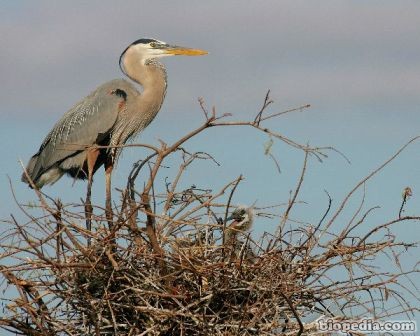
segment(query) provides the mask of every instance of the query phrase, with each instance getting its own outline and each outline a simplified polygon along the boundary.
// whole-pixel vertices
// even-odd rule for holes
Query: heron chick
[[[253,224],[253,211],[252,207],[238,206],[227,219],[232,221],[227,228],[226,241],[236,240],[237,235],[241,232],[244,233],[250,230]]]
[[[93,174],[103,165],[105,169],[106,183],[106,211],[108,222],[112,223],[111,194],[111,173],[124,144],[149,125],[160,109],[164,100],[167,86],[167,77],[165,67],[156,59],[167,56],[180,55],[194,56],[207,54],[205,50],[194,49],[171,45],[155,39],[143,38],[137,40],[128,46],[122,53],[119,59],[120,70],[132,81],[121,79],[114,79],[100,86],[65,113],[48,134],[42,143],[38,151],[30,160],[22,177],[22,181],[37,188],[41,188],[47,184],[53,184],[65,174],[77,179],[88,179],[85,207],[88,228],[90,231],[90,220],[92,212],[91,200],[91,190]],[[143,90],[139,91],[134,83],[141,85]]]

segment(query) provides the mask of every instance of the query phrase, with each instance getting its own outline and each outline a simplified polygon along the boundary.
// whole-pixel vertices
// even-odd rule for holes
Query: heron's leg
[[[112,209],[111,192],[111,176],[113,168],[113,159],[109,158],[106,163],[105,166],[106,191],[106,205],[105,203],[106,211],[106,216],[108,223],[109,229],[112,229],[113,225],[113,213]]]
[[[91,192],[92,180],[92,176],[89,174],[88,178],[87,191],[85,203],[85,208],[86,226],[87,230],[91,231],[91,218],[93,209],[91,203]]]
[[[93,208],[91,202],[91,192],[93,177],[95,163],[98,157],[99,153],[98,149],[87,150],[87,160],[88,176],[87,195],[86,193],[85,207],[86,227],[88,231],[91,231],[91,219],[93,211]],[[88,245],[90,245],[90,238],[88,238]]]

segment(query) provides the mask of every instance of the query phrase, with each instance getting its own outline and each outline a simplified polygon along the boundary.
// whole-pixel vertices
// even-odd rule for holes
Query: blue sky
[[[122,76],[118,67],[118,57],[127,45],[141,37],[153,37],[164,41],[209,50],[208,56],[191,58],[175,57],[163,60],[167,68],[169,79],[168,93],[163,107],[156,119],[137,141],[154,144],[160,139],[171,142],[202,122],[202,115],[196,98],[203,96],[208,106],[216,106],[217,111],[233,113],[235,119],[253,118],[261,105],[268,88],[275,102],[269,110],[275,112],[309,103],[313,107],[302,113],[285,116],[267,125],[301,143],[324,146],[333,145],[351,159],[350,165],[333,152],[323,164],[311,160],[302,195],[307,204],[298,207],[293,217],[315,222],[321,217],[327,203],[324,189],[329,191],[336,207],[344,195],[361,179],[390,156],[410,138],[420,134],[420,24],[420,2],[416,1],[264,1],[126,1],[118,3],[114,1],[4,1],[0,3],[0,71],[2,82],[0,115],[1,121],[0,218],[19,212],[11,199],[8,176],[20,201],[33,200],[33,195],[20,180],[21,169],[18,160],[26,162],[36,151],[47,132],[67,109],[103,82]],[[285,202],[296,181],[303,158],[302,154],[276,143],[273,150],[282,168],[282,175],[277,174],[272,163],[262,152],[267,138],[243,129],[212,129],[193,141],[190,148],[210,152],[223,167],[200,165],[190,170],[184,185],[203,183],[218,187],[244,173],[246,180],[239,188],[236,202],[263,205]],[[414,144],[377,177],[367,184],[366,208],[381,205],[370,221],[371,226],[397,216],[403,188],[410,185],[414,193],[407,206],[406,214],[419,214],[420,172],[420,144]],[[64,178],[44,191],[53,197],[61,197],[65,203],[78,202],[85,193],[85,184]],[[143,150],[131,149],[126,151],[114,175],[114,187],[122,187],[133,162],[145,155]],[[397,229],[398,238],[405,240],[420,240],[419,225],[402,223]],[[97,173],[93,196],[98,203],[103,203],[103,173]],[[417,252],[411,251],[406,258],[408,265],[418,262]],[[358,193],[349,211],[350,215],[361,197]],[[274,229],[269,226],[254,228],[261,231]]]

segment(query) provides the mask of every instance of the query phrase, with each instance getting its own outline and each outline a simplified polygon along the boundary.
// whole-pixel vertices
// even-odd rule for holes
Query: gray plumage
[[[101,145],[106,145],[111,144],[115,127],[122,122],[119,120],[119,105],[124,99],[116,94],[109,93],[124,86],[132,85],[122,80],[115,80],[102,85],[68,111],[56,124],[46,137],[41,145],[39,151],[31,159],[28,164],[27,173],[38,188],[40,188],[47,183],[54,183],[65,173],[78,178],[87,178],[87,167],[83,167],[86,160],[86,148],[94,144]],[[26,181],[25,175],[23,175],[24,180]]]

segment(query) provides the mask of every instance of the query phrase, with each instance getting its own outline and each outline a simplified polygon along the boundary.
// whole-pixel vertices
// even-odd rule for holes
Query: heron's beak
[[[168,45],[163,49],[164,53],[171,55],[178,55],[195,56],[204,55],[208,54],[208,52],[203,50],[197,49],[187,48],[179,46],[174,46]]]

